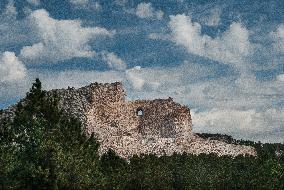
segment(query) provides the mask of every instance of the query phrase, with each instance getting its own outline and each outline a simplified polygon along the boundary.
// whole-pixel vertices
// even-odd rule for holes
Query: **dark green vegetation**
[[[280,144],[263,144],[246,141],[237,141],[228,136],[220,135],[200,134],[203,138],[220,139],[232,143],[252,145],[258,150],[258,157],[218,157],[214,155],[177,155],[157,157],[153,155],[134,156],[128,162],[117,156],[111,149],[100,158],[97,152],[99,145],[94,137],[85,137],[80,123],[76,119],[65,117],[58,108],[58,97],[47,97],[45,92],[41,90],[41,82],[37,79],[26,98],[26,102],[17,104],[16,116],[13,121],[7,121],[0,131],[0,189],[108,189],[233,189],[284,189],[284,147]]]

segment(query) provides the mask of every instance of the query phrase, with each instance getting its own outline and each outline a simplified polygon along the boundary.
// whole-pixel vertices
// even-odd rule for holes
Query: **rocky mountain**
[[[99,151],[101,154],[105,152],[110,148],[114,150],[120,157],[128,158],[135,154],[139,155],[141,154],[172,155],[174,152],[179,153],[187,152],[185,153],[199,154],[203,153],[207,154],[211,153],[215,153],[220,156],[225,155],[237,156],[238,155],[257,155],[254,147],[234,144],[230,144],[220,140],[205,139],[200,137],[192,132],[192,121],[189,108],[174,102],[172,98],[164,99],[146,100],[126,101],[123,87],[121,83],[117,82],[115,83],[93,83],[87,86],[77,89],[73,88],[50,90],[47,95],[57,94],[60,99],[60,107],[64,113],[70,116],[78,118],[83,124],[85,133],[88,135],[94,133],[100,143],[100,147]],[[1,112],[0,115],[1,123],[5,122],[5,118],[14,118],[15,105]]]

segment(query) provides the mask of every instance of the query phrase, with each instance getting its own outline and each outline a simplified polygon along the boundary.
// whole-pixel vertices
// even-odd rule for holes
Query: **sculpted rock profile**
[[[73,88],[52,90],[47,93],[51,94],[56,93],[60,98],[60,106],[66,114],[77,118],[82,122],[87,135],[94,133],[100,143],[99,153],[101,154],[105,152],[110,148],[114,150],[120,157],[129,158],[135,154],[139,155],[143,154],[172,155],[174,152],[179,153],[187,152],[185,153],[199,154],[203,153],[207,154],[211,153],[215,153],[220,156],[225,155],[237,156],[238,155],[256,155],[256,151],[253,147],[240,145],[228,144],[222,141],[203,139],[192,132],[192,121],[189,108],[174,102],[172,98],[164,99],[146,100],[126,101],[122,84],[118,82],[114,83],[93,83],[88,86],[77,89]],[[8,109],[6,112],[10,113]]]
[[[122,84],[118,82],[109,84],[94,83],[88,86],[77,89],[73,88],[58,90],[53,90],[52,93],[58,93],[61,99],[60,104],[64,112],[80,119],[84,126],[87,134],[95,133],[100,143],[100,153],[104,153],[110,148],[117,152],[117,154],[125,158],[128,158],[135,154],[139,155],[142,154],[170,155],[174,153],[182,153],[184,152],[196,154],[205,153],[215,153],[219,155],[230,155],[234,156],[242,154],[256,155],[254,148],[247,146],[228,144],[222,141],[214,140],[205,140],[196,135],[192,131],[192,122],[189,108],[174,102],[172,98],[164,99],[146,100],[126,101]]]

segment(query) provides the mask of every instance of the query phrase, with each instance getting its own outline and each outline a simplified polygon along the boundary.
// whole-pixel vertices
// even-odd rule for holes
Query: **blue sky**
[[[237,138],[268,142],[284,142],[284,4],[282,0],[267,1],[231,0],[215,1],[157,0],[153,1],[119,0],[1,0],[0,5],[0,108],[5,108],[23,98],[36,77],[40,78],[45,89],[64,88],[69,86],[80,87],[96,81],[101,82],[122,81],[127,91],[127,99],[148,99],[172,97],[177,101],[190,107],[193,119],[193,127],[195,132],[225,133]]]

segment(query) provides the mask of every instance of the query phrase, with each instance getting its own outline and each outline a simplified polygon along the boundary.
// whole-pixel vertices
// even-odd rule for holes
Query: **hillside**
[[[171,155],[162,155],[144,154],[136,155],[123,159],[110,148],[105,153],[101,152],[99,140],[94,136],[95,132],[91,134],[86,133],[86,127],[76,118],[67,115],[61,109],[59,96],[41,90],[41,84],[38,79],[24,100],[7,110],[2,111],[2,121],[0,133],[0,189],[58,189],[62,190],[93,189],[193,189],[283,189],[284,185],[284,144],[268,144],[256,143],[248,141],[234,140],[230,136],[217,134],[192,134],[199,139],[203,139],[201,146],[205,142],[214,142],[223,143],[229,146],[241,147],[245,145],[253,146],[258,156],[240,155],[236,156],[232,155],[205,154],[175,153]],[[174,138],[170,132],[170,138]],[[4,116],[7,116],[5,121]]]
[[[192,154],[207,154],[214,153],[220,156],[225,155],[230,155],[234,156],[241,155],[256,155],[256,151],[253,147],[225,142],[217,139],[204,139],[200,137],[192,132],[192,122],[189,108],[174,102],[172,98],[164,99],[146,100],[126,101],[123,87],[121,83],[118,82],[114,83],[94,83],[78,89],[72,88],[53,90],[47,92],[47,96],[57,95],[59,98],[59,106],[67,116],[73,117],[78,119],[83,123],[84,130],[87,135],[94,133],[101,145],[99,150],[100,154],[105,153],[110,148],[123,158],[129,158],[134,155],[147,154],[155,154],[159,156],[185,152]],[[2,117],[13,117],[13,107],[3,111]]]

